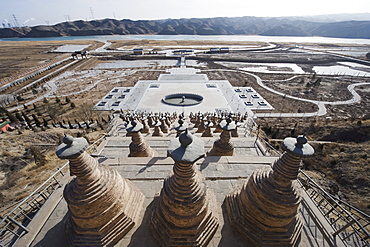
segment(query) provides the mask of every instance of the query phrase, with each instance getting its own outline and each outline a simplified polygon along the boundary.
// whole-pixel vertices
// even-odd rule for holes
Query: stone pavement
[[[138,223],[116,246],[142,246],[151,247],[158,246],[149,229],[149,220],[151,216],[153,205],[162,188],[164,179],[172,173],[174,162],[171,158],[167,157],[167,150],[169,142],[175,138],[176,134],[175,129],[171,129],[164,137],[153,137],[149,134],[142,134],[145,140],[159,155],[155,157],[128,157],[131,137],[126,137],[125,123],[119,118],[115,118],[113,122],[113,129],[110,136],[105,139],[92,155],[96,158],[101,165],[114,167],[123,177],[132,181],[145,196],[143,207],[140,214]],[[271,166],[278,157],[270,156],[258,156],[262,152],[257,147],[254,137],[245,136],[246,130],[243,124],[238,129],[239,137],[230,138],[234,145],[235,151],[233,156],[209,156],[201,159],[196,162],[198,168],[203,175],[205,186],[215,194],[219,213],[220,226],[208,246],[246,246],[244,241],[239,234],[232,230],[227,219],[224,204],[224,199],[230,192],[239,188],[256,169]],[[46,219],[37,221],[37,215],[34,220],[42,224],[41,229],[32,242],[32,239],[23,238],[14,246],[48,246],[61,247],[67,246],[64,228],[66,218],[67,206],[64,199],[60,200],[60,195],[48,199],[54,201],[48,210],[52,214]],[[305,225],[302,234],[302,243],[298,246],[321,246],[309,233],[317,230],[311,226]],[[212,147],[214,141],[219,139],[220,133],[214,133],[214,137],[201,137],[201,133],[196,133],[191,123],[188,130],[202,140],[205,144],[204,153]]]
[[[234,157],[215,157],[204,158],[198,162],[199,168],[205,177],[205,183],[208,189],[212,190],[216,196],[218,207],[222,209],[222,215],[219,215],[220,225],[215,235],[208,246],[245,246],[241,237],[230,228],[228,222],[224,222],[226,215],[224,215],[223,202],[224,198],[233,188],[241,186],[249,175],[258,167],[267,166],[277,157],[262,157],[261,164],[254,164],[245,162],[243,157],[239,157],[244,160],[240,162]],[[151,158],[125,158],[134,164],[118,165],[114,166],[122,176],[131,180],[145,194],[144,205],[144,209],[141,214],[142,222],[135,226],[116,246],[142,246],[151,247],[158,246],[153,238],[148,226],[148,223],[151,212],[154,197],[158,195],[163,185],[163,179],[172,172],[173,160],[169,158],[163,157],[156,160],[162,165],[153,164],[149,162],[145,165],[145,160],[150,161]],[[64,231],[65,214],[67,211],[67,206],[65,200],[61,200],[55,209],[53,213],[31,246],[48,246],[52,240],[54,247],[59,247],[66,246]],[[257,159],[250,159],[249,162],[255,162]]]
[[[139,80],[133,88],[127,88],[117,87],[111,90],[95,107],[100,110],[124,110],[144,112],[175,112],[179,113],[184,112],[188,114],[191,112],[239,112],[252,116],[253,114],[250,107],[246,106],[230,83],[226,80],[209,80],[206,74],[196,74],[201,71],[193,68],[180,67],[182,68],[173,68],[168,70],[169,74],[161,74],[157,80]],[[185,107],[170,105],[162,102],[165,97],[177,93],[188,93],[200,95],[202,99],[201,103]],[[257,106],[260,110],[266,108],[263,106]]]
[[[170,132],[167,137],[152,137],[148,134],[144,137],[149,144],[160,153],[158,157],[128,157],[130,137],[124,137],[124,129],[119,129],[119,136],[108,137],[94,153],[101,165],[115,167],[121,175],[135,183],[145,196],[144,203],[139,222],[116,246],[158,247],[149,229],[149,221],[152,211],[153,202],[159,194],[162,187],[164,178],[171,174],[174,162],[166,154],[169,141],[175,137],[175,131]],[[279,157],[258,156],[253,137],[242,137],[232,139],[235,145],[236,152],[235,156],[211,156],[200,159],[196,164],[205,178],[204,182],[209,190],[213,191],[216,197],[217,205],[221,210],[219,217],[220,225],[208,246],[236,246],[246,246],[244,241],[239,234],[232,230],[227,219],[224,204],[225,196],[230,192],[240,187],[252,173],[255,169],[271,165]],[[47,246],[61,247],[67,246],[64,233],[64,223],[66,219],[67,205],[63,198],[57,205],[43,227],[30,246],[36,246],[40,247]],[[305,226],[300,246],[319,246],[316,241],[309,237],[309,227]],[[201,138],[206,144],[206,149],[211,148],[213,141],[218,139],[219,134],[214,137]],[[243,128],[239,128],[240,134],[244,132]]]
[[[214,162],[206,163],[207,158],[200,162],[199,168],[206,178],[205,183],[208,189],[212,190],[216,196],[217,206],[221,208],[221,215],[219,215],[220,225],[208,246],[213,247],[219,246],[224,247],[234,246],[239,247],[246,246],[244,241],[239,234],[232,230],[227,220],[226,213],[223,202],[226,195],[231,191],[241,186],[246,180],[246,176],[251,174],[255,168],[269,165],[268,159],[264,160],[262,164],[248,164],[242,162],[246,157],[240,157],[241,164],[233,164],[233,162],[239,163],[236,158],[229,160],[229,163],[217,164]],[[140,217],[142,220],[115,246],[150,247],[158,247],[149,229],[149,220],[151,213],[153,201],[158,196],[163,185],[163,178],[171,172],[172,167],[171,163],[160,167],[153,165],[150,166],[142,172],[144,178],[138,178],[130,180],[145,194],[144,205]],[[55,209],[53,213],[31,245],[40,247],[49,246],[52,242],[54,247],[62,247],[67,246],[64,233],[64,224],[67,207],[65,200],[61,200]],[[124,177],[129,174],[134,174],[124,170],[137,169],[142,170],[141,165],[129,164],[127,165],[115,166]],[[307,226],[302,233],[303,235],[300,246],[319,246],[304,233],[309,231]],[[218,177],[214,176],[217,172],[222,175],[222,172],[217,170],[228,167],[223,173],[225,176]],[[215,162],[217,158],[224,162],[227,160],[222,157],[213,157]],[[173,161],[168,158],[162,158],[169,163]],[[158,172],[164,167],[166,167],[166,172]],[[231,171],[234,175],[233,179],[229,174]],[[277,157],[269,159],[271,163]],[[202,170],[202,164],[208,164]],[[241,178],[237,177],[240,172]],[[163,174],[161,179],[159,174]]]

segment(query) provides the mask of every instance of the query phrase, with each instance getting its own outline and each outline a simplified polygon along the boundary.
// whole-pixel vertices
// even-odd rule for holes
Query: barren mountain
[[[370,38],[370,21],[360,21],[320,22],[300,20],[295,17],[283,18],[272,18],[252,17],[237,17],[229,18],[225,17],[211,18],[176,19],[156,20],[141,20],[135,21],[127,19],[120,20],[112,19],[108,19],[89,21],[81,21],[65,22],[50,26],[45,26],[6,28],[0,29],[0,38],[29,37],[87,36],[92,35],[124,35],[147,34],[174,35],[255,35],[278,36],[317,36],[343,38]]]

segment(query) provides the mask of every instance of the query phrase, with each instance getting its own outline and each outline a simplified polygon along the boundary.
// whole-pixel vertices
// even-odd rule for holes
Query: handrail
[[[41,73],[59,65],[66,61],[71,60],[70,56],[66,58],[63,58],[55,62],[56,63],[47,64],[43,67],[38,68],[33,71],[13,80],[5,81],[1,83],[0,84],[0,91],[2,91],[12,86],[22,82],[31,78]]]
[[[306,191],[308,190],[307,186],[314,187],[320,192],[316,191],[316,193],[321,193],[321,196],[325,196],[323,198],[331,208],[328,212],[324,212],[320,206],[319,208],[321,213],[328,221],[335,231],[332,236],[338,235],[343,241],[347,242],[346,238],[339,235],[340,233],[345,231],[350,226],[356,234],[360,240],[364,241],[364,246],[370,246],[370,242],[365,240],[370,239],[370,234],[366,229],[359,221],[359,219],[363,220],[370,224],[370,216],[356,208],[353,207],[339,199],[335,198],[318,185],[312,178],[307,175],[304,171],[300,170],[300,174],[301,174],[306,178],[308,182],[304,183],[302,181],[298,180]],[[336,216],[343,220],[346,224],[338,229],[335,226],[335,225],[328,220],[328,216],[333,212],[337,212]],[[357,213],[361,214],[362,217],[358,219],[355,218],[352,213],[345,209],[340,203],[345,203],[346,206],[350,206],[351,209],[355,209]],[[352,225],[356,224],[360,228],[358,229]],[[347,214],[347,217],[343,216]],[[337,219],[334,223],[338,221]],[[363,235],[364,237],[360,236]]]
[[[261,153],[264,155],[262,156],[281,156],[282,153],[276,149],[269,143],[257,133],[256,139],[255,142],[255,146],[260,149]],[[264,151],[259,148],[261,147],[257,144],[258,141],[265,145],[264,150]]]
[[[348,237],[352,235],[357,235],[357,240],[363,242],[362,246],[366,246],[370,247],[370,237],[369,233],[359,220],[354,217],[352,213],[345,209],[342,205],[344,205],[352,209],[361,215],[361,220],[366,221],[366,226],[370,225],[370,216],[360,210],[337,198],[335,198],[315,182],[311,177],[306,174],[303,170],[299,169],[299,174],[301,174],[307,179],[308,183],[312,185],[320,191],[320,193],[316,192],[325,198],[321,198],[328,203],[325,205],[330,205],[329,214],[323,211],[323,208],[315,203],[321,213],[329,223],[334,230],[333,237],[338,236],[343,242],[349,246],[352,244],[348,242]],[[265,145],[265,151],[261,153],[265,156],[271,156],[271,150],[272,150],[281,156],[281,153],[273,147],[265,140],[257,134],[255,144],[258,140]],[[329,216],[330,212],[337,212],[336,216],[338,219],[333,223],[330,222]],[[341,219],[347,223],[337,229],[334,224],[340,219]],[[346,230],[349,226],[354,231],[347,236],[343,237],[340,233],[347,232]],[[302,187],[307,193],[309,195],[307,186],[298,179],[298,181],[302,186]],[[358,229],[353,226],[355,223],[358,227]],[[331,202],[335,202],[333,206]],[[343,216],[348,214],[348,217]]]
[[[270,157],[271,156],[280,156],[281,154],[281,152],[276,149],[269,143],[261,137],[259,136],[256,137],[256,143],[259,140],[260,141],[265,145],[268,147],[264,149],[266,150],[263,153],[262,151],[263,155],[263,156],[267,156],[268,153]]]
[[[100,134],[104,136],[101,137],[90,145],[89,146],[88,148],[87,146],[86,152],[88,152],[88,150],[89,150],[102,140],[106,138],[107,134],[105,133]]]
[[[70,162],[66,162],[62,167],[58,168],[58,170],[29,195],[25,198],[19,203],[9,212],[3,216],[0,222],[1,227],[0,232],[0,246],[12,246],[12,244],[24,234],[28,232],[27,226],[31,221],[38,211],[50,196],[55,190],[61,187],[60,183],[56,177],[59,174],[64,175],[62,171],[67,165]]]
[[[29,195],[16,205],[12,210],[2,217],[1,216],[0,224],[2,227],[0,230],[0,246],[10,246],[26,232],[28,232],[27,225],[31,222],[33,218],[36,213],[56,189],[62,186],[56,177],[60,173],[63,177],[64,175],[62,171],[69,163],[69,161],[62,165],[58,170],[39,186]],[[87,147],[86,152],[93,152],[92,148],[102,140],[106,138],[106,134],[102,134],[104,135]],[[6,232],[10,232],[11,236],[5,236],[7,240],[2,239],[6,233]],[[19,217],[20,216],[22,221],[25,220],[26,224],[21,222],[15,218]],[[40,203],[40,198],[41,200],[44,203]],[[17,228],[19,230],[13,230]],[[5,244],[4,241],[8,241]],[[55,183],[57,185],[55,188]],[[43,194],[47,193],[48,195]],[[24,208],[28,208],[27,210]]]
[[[58,168],[57,172],[56,172],[52,175],[43,183],[28,196],[19,203],[14,209],[10,211],[7,215],[11,214],[30,198],[38,191],[47,184],[50,180],[54,179],[55,176],[64,168],[70,163],[68,162],[67,162],[60,168]]]

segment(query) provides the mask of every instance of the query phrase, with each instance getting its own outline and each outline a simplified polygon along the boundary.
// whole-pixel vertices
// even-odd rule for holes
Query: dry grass
[[[0,177],[0,209],[12,204],[22,199],[27,196],[60,168],[66,161],[58,158],[55,154],[56,147],[61,143],[61,139],[65,132],[74,136],[81,132],[80,130],[66,130],[57,128],[48,130],[44,132],[34,132],[29,130],[25,130],[22,135],[15,132],[9,132],[2,134],[0,141],[0,146],[6,146],[6,151],[2,151],[3,155],[0,158],[0,172],[4,175]],[[92,142],[101,137],[102,131],[87,133],[82,133],[86,139]],[[37,155],[41,155],[38,159],[43,158],[42,162],[38,162]],[[37,145],[39,144],[49,144],[50,146]]]
[[[280,92],[286,93],[286,94],[304,98],[313,100],[332,101],[342,101],[347,100],[352,98],[352,94],[348,91],[347,86],[354,83],[351,80],[346,81],[342,78],[338,78],[326,76],[304,76],[296,77],[292,80],[286,81],[281,81],[276,79],[272,76],[270,76],[269,80],[264,82],[265,85]],[[320,80],[320,84],[314,85],[315,80]]]
[[[268,102],[276,109],[272,112],[298,112],[298,110],[302,112],[314,112],[318,110],[317,105],[306,102],[294,100],[278,95],[272,93],[263,88],[258,85],[255,78],[246,74],[239,72],[223,71],[222,70],[218,71],[206,72],[210,80],[228,80],[232,85],[237,87],[241,87],[245,86],[252,87]],[[259,111],[264,113],[267,111]]]
[[[57,53],[49,53],[62,45],[70,44],[79,45],[91,45],[87,48],[92,51],[103,44],[97,41],[81,40],[79,41],[16,41],[18,42],[11,41],[4,41],[0,42],[0,79],[5,79],[16,74],[21,74],[30,69],[53,60],[65,57],[71,54]]]
[[[257,123],[259,123],[269,138],[273,138],[282,139],[288,136],[295,136],[299,134],[305,133],[310,140],[327,141],[332,143],[318,143],[312,144],[315,150],[315,155],[304,159],[304,170],[309,171],[309,175],[313,175],[314,179],[329,192],[334,193],[339,188],[338,196],[364,211],[370,214],[370,163],[368,157],[368,153],[370,153],[370,120],[350,119],[338,119],[330,120],[323,118],[319,118],[306,121],[299,119],[257,119]],[[273,147],[279,147],[280,142],[272,142]]]

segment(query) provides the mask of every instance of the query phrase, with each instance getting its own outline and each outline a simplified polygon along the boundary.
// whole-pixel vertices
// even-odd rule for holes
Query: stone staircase
[[[125,123],[120,118],[116,123],[115,129],[111,136],[107,137],[105,141],[101,144],[100,151],[92,154],[96,156],[103,156],[107,159],[110,159],[122,157],[127,157],[129,153],[128,147],[131,142],[131,137],[126,136],[127,132],[125,128]],[[234,156],[259,156],[255,146],[255,137],[245,137],[246,128],[243,124],[241,127],[238,127],[238,133],[239,137],[232,137],[232,143],[234,144],[235,152]],[[151,127],[151,132],[146,134],[142,134],[145,140],[150,146],[152,148],[157,151],[159,157],[167,157],[167,148],[170,141],[176,137],[176,131],[172,125],[168,133],[164,133],[164,137],[152,137],[153,129]],[[220,138],[220,133],[213,133],[214,137],[201,137],[202,133],[196,133],[197,128],[192,127],[195,125],[191,124],[189,126],[189,132],[204,141],[205,152],[212,148],[213,142]]]
[[[126,178],[132,180],[162,180],[170,174],[171,174],[174,162],[171,158],[167,157],[167,149],[170,141],[176,138],[176,131],[172,125],[167,134],[165,132],[163,137],[152,137],[153,128],[151,128],[150,133],[142,134],[143,138],[146,142],[158,155],[155,157],[128,157],[129,153],[129,145],[131,142],[131,137],[126,135],[126,123],[121,119],[116,118],[113,134],[107,137],[92,155],[97,158],[101,165],[113,166]],[[246,130],[246,126],[241,122],[241,126],[237,128],[239,137],[232,137],[231,140],[234,146],[234,156],[208,156],[196,162],[200,170],[207,180],[221,179],[222,180],[246,178],[251,175],[254,170],[263,166],[269,166],[276,160],[277,156],[259,156],[259,150],[255,143],[256,137],[245,136]],[[196,136],[204,142],[204,153],[210,150],[214,142],[220,138],[220,133],[213,133],[214,137],[201,137],[202,133],[196,133],[197,129],[193,124],[189,124],[189,130],[191,134]]]

